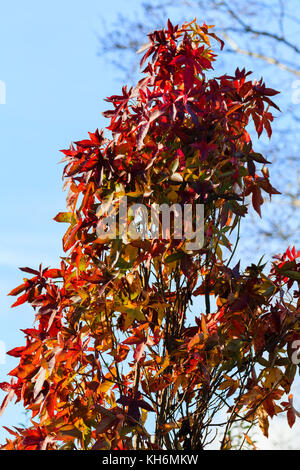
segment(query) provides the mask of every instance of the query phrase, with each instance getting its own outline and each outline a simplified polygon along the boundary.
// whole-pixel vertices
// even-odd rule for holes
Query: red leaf
[[[24,346],[22,347],[17,347],[7,352],[8,355],[15,357],[21,357],[22,353],[26,348]]]
[[[6,392],[9,392],[12,388],[12,386],[7,382],[4,382],[0,383],[0,389]]]
[[[12,308],[22,304],[26,302],[29,296],[29,293],[26,293],[24,294],[18,298],[16,302],[10,306],[12,307]]]
[[[8,295],[11,296],[15,296],[19,294],[23,291],[25,290],[28,285],[29,284],[25,283],[15,288],[11,291],[10,292]]]
[[[260,189],[256,186],[254,186],[252,196],[252,201],[253,207],[255,210],[259,215],[261,218],[261,212],[260,207],[263,203],[263,198],[262,198]]]
[[[62,277],[61,270],[59,269],[51,269],[44,272],[43,271],[43,276],[47,278],[58,278]]]
[[[35,275],[39,275],[39,271],[33,269],[28,267],[22,267],[24,268],[19,268],[21,271],[29,273]]]
[[[289,408],[287,412],[287,417],[288,423],[290,427],[291,428],[292,428],[295,422],[296,418],[296,416],[293,408]]]

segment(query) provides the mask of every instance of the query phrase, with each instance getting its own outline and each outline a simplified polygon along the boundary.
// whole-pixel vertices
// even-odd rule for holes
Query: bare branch
[[[275,65],[283,70],[285,70],[297,76],[300,76],[300,71],[290,67],[276,59],[257,52],[255,52],[240,48],[234,40],[224,31],[223,30],[223,35],[232,48],[234,52],[263,60],[268,63],[271,64]]]

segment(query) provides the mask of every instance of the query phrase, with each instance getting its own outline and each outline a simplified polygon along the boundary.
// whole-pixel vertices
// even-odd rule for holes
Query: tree
[[[272,107],[277,107],[271,98],[278,93],[260,81],[249,81],[249,72],[237,68],[234,75],[207,79],[216,58],[210,44],[212,40],[223,43],[208,26],[192,22],[179,27],[168,21],[167,28],[150,34],[141,63],[144,76],[134,88],[122,87],[122,94],[107,98],[114,108],[103,113],[110,121],[111,138],[105,138],[104,131],[89,134],[89,139],[79,141],[63,152],[65,185],[68,189],[67,212],[58,213],[54,220],[70,224],[63,238],[64,255],[59,269],[20,269],[32,276],[9,294],[19,296],[13,307],[29,302],[36,312],[36,327],[24,330],[27,345],[9,351],[20,363],[10,373],[12,381],[0,385],[7,394],[1,406],[1,413],[11,399],[21,401],[32,414],[30,427],[7,430],[15,437],[2,447],[11,449],[204,449],[214,437],[217,429],[221,449],[229,448],[231,427],[238,421],[251,428],[257,421],[264,434],[268,434],[268,418],[285,411],[291,427],[296,415],[291,396],[284,402],[284,394],[289,393],[297,370],[295,341],[299,340],[300,253],[293,248],[276,257],[269,274],[264,273],[264,263],[252,264],[243,272],[231,263],[238,241],[239,225],[248,212],[246,198],[250,196],[256,213],[261,214],[262,191],[271,196],[279,193],[270,183],[267,159],[253,150],[248,128],[251,118],[259,135],[265,130],[271,137]],[[174,210],[167,229],[163,214],[155,219],[161,234],[153,238],[153,221],[143,217],[143,210],[171,204]],[[178,237],[177,212],[193,209],[183,223],[191,229]],[[191,243],[203,228],[205,236],[202,244]],[[128,206],[124,232],[123,203],[125,196]],[[201,222],[198,216],[197,207],[205,208]],[[245,431],[246,443],[252,441]]]
[[[99,54],[108,57],[118,68],[118,78],[122,70],[131,77],[136,69],[136,52],[144,41],[144,37],[150,29],[161,29],[167,16],[179,24],[187,18],[206,17],[206,24],[215,24],[217,34],[227,41],[219,65],[219,70],[226,69],[228,73],[234,72],[233,64],[238,62],[247,69],[254,70],[258,77],[263,75],[274,88],[281,88],[280,107],[284,112],[275,116],[278,122],[274,130],[274,135],[270,143],[262,137],[256,144],[257,150],[273,159],[273,175],[277,180],[282,196],[279,202],[266,203],[264,220],[260,223],[254,220],[255,215],[251,212],[243,227],[242,240],[239,250],[248,247],[252,252],[257,245],[265,243],[268,256],[279,250],[282,243],[298,243],[300,198],[299,189],[299,151],[298,138],[299,130],[300,50],[297,42],[300,20],[296,0],[251,0],[247,1],[233,0],[229,2],[222,0],[181,0],[176,2],[151,0],[143,2],[138,5],[133,2],[131,10],[119,16],[114,24],[104,24],[99,37]],[[123,61],[125,53],[127,60]]]

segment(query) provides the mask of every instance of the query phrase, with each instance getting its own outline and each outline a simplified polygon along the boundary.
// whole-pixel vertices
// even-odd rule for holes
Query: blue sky
[[[46,2],[32,0],[3,2],[1,6],[0,29],[0,79],[6,83],[6,104],[0,104],[1,180],[0,190],[1,210],[0,253],[0,340],[5,342],[7,350],[24,343],[23,335],[18,329],[32,326],[34,317],[32,311],[27,305],[11,310],[12,297],[7,297],[7,293],[22,282],[22,274],[17,267],[24,266],[36,267],[41,262],[45,265],[56,266],[62,253],[61,238],[65,227],[51,220],[65,205],[65,195],[62,191],[62,165],[57,164],[62,157],[58,150],[67,148],[72,140],[79,140],[87,137],[87,132],[103,127],[106,123],[100,113],[108,106],[102,99],[120,89],[115,69],[97,55],[98,47],[97,34],[102,26],[102,18],[109,20],[135,2],[118,0],[107,2],[103,0],[70,0]],[[1,425],[16,425],[25,419],[21,408],[10,405],[1,418]],[[16,359],[7,357],[4,365],[0,363],[0,382],[7,380],[6,373],[16,365]],[[0,443],[5,433],[0,429]],[[0,391],[0,400],[4,399],[4,393]]]

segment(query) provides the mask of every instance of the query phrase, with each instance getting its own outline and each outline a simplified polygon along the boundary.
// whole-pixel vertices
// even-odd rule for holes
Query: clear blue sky
[[[98,44],[97,34],[100,30],[103,17],[110,21],[117,13],[136,5],[135,1],[112,0],[108,2],[103,0],[70,0],[43,2],[36,0],[2,2],[0,21],[0,79],[6,83],[6,104],[0,104],[1,202],[0,258],[0,340],[5,341],[7,350],[24,344],[23,334],[18,329],[32,326],[34,315],[28,306],[11,309],[12,297],[7,297],[7,293],[22,282],[22,273],[17,268],[21,266],[36,267],[41,261],[45,265],[57,266],[61,250],[61,237],[65,228],[51,219],[65,207],[65,195],[62,191],[61,175],[63,166],[58,164],[62,156],[58,150],[69,147],[70,141],[86,138],[87,132],[106,125],[100,113],[108,107],[103,98],[119,90],[121,85],[114,69],[104,59],[97,56]],[[21,408],[11,404],[0,419],[0,425],[18,425],[24,418]],[[7,380],[6,373],[16,365],[16,359],[7,357],[6,364],[0,364],[0,382]],[[0,442],[3,442],[4,431],[0,430]],[[0,400],[4,399],[5,393],[0,391]]]

